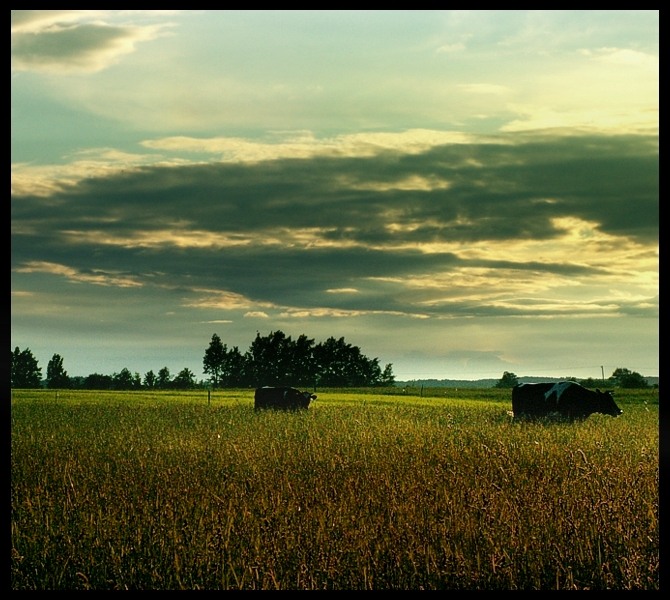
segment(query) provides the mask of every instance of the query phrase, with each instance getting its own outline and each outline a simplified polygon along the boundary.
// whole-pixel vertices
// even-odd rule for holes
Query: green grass
[[[431,390],[431,395],[392,394],[390,390],[317,390],[318,398],[305,412],[253,411],[253,390],[202,392],[106,392],[14,390],[11,405],[11,589],[296,589],[485,589],[659,589],[658,460],[658,390],[618,390],[617,401],[625,413],[617,419],[596,414],[581,423],[514,423],[507,412],[511,409],[510,390]]]

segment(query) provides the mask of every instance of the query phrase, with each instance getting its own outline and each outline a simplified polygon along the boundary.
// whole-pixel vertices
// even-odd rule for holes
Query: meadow
[[[423,390],[322,390],[306,412],[253,411],[253,390],[174,392],[128,392],[13,390],[11,401],[11,584],[12,590],[205,590],[583,590],[588,589],[659,590],[659,390],[617,390],[617,402],[625,413],[618,419],[596,414],[581,422],[515,423],[510,416],[511,390],[462,390],[430,388]]]

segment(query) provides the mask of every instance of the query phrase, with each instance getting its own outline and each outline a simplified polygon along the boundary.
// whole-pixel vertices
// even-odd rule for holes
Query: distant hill
[[[398,387],[422,387],[471,388],[483,388],[494,387],[500,379],[495,379],[464,380],[442,379],[423,379],[417,380],[397,381],[395,385]],[[546,377],[521,376],[517,378],[520,383],[555,382],[564,380],[566,378]],[[658,385],[659,381],[659,377],[645,377],[645,379],[650,386]]]

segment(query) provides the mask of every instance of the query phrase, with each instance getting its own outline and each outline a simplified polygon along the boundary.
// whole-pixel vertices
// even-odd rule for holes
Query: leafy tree
[[[86,379],[82,376],[72,376],[68,379],[70,379],[70,389],[86,389],[85,384]]]
[[[380,380],[379,385],[383,387],[389,387],[395,385],[395,377],[392,370],[392,363],[386,364]]]
[[[145,387],[152,389],[157,386],[157,378],[152,369],[145,374],[143,382]]]
[[[170,372],[167,365],[159,370],[156,385],[160,389],[169,389],[171,382],[170,376]]]
[[[262,337],[258,332],[245,357],[247,380],[247,385],[287,385],[298,387],[317,385],[332,387],[367,387],[393,384],[392,364],[386,365],[384,372],[380,368],[378,358],[368,359],[359,348],[347,343],[343,337],[338,339],[332,337],[315,346],[313,340],[302,334],[295,341],[281,331],[276,331]]]
[[[351,346],[350,358],[350,371],[351,381],[349,385],[360,387],[373,387],[378,386],[381,379],[381,371],[378,358],[369,359],[363,354],[359,348],[355,346]]]
[[[365,363],[367,363],[367,377],[366,382],[362,385],[373,387],[391,386],[394,385],[395,381],[392,371],[392,364],[385,365],[384,371],[381,370],[378,358],[368,359],[361,355],[361,360]]]
[[[32,389],[41,387],[41,369],[38,365],[38,362],[33,355],[29,348],[21,351],[18,346],[11,352],[10,365],[10,382],[12,388],[19,388]]]
[[[224,369],[224,362],[226,358],[227,349],[223,344],[220,337],[215,333],[212,336],[209,346],[206,350],[203,359],[203,372],[210,375],[210,380],[215,388],[220,382],[222,370]]]
[[[133,375],[128,368],[123,368],[119,373],[115,373],[112,377],[112,389],[119,390],[128,390],[137,389],[140,382],[139,379],[139,374]]]
[[[264,337],[257,333],[255,338],[246,354],[247,365],[250,380],[256,387],[264,385],[293,385],[290,361],[292,340],[279,330]]]
[[[347,346],[342,337],[337,341],[334,337],[330,337],[323,342],[317,344],[314,350],[314,355],[317,366],[317,381],[320,386],[331,387],[341,387],[345,385],[346,371],[346,362]]]
[[[84,389],[104,390],[108,389],[112,389],[112,385],[113,381],[112,376],[95,373],[88,375],[85,380],[84,385]]]
[[[225,387],[240,387],[247,385],[247,371],[246,358],[242,354],[237,346],[229,349],[227,344],[223,344],[220,338],[217,334],[213,334],[212,338],[203,358],[203,372],[210,374],[210,381],[214,387],[220,386]]]
[[[648,384],[645,378],[637,372],[633,372],[626,368],[616,368],[613,372],[610,378],[618,387],[632,389],[647,388]]]
[[[494,387],[499,388],[512,388],[518,384],[518,379],[517,375],[511,372],[505,371],[501,379],[496,383]]]
[[[224,343],[224,357],[221,365],[220,384],[225,387],[243,387],[247,385],[247,371],[246,360],[237,346],[229,350]]]
[[[319,385],[329,387],[360,387],[378,385],[382,374],[377,359],[369,359],[362,354],[359,348],[345,342],[343,337],[337,339],[330,337],[324,342],[317,345],[314,350],[314,355],[317,368],[317,378]]]
[[[313,353],[314,351],[314,340],[309,338],[302,333],[293,343],[289,336],[287,345],[288,357],[288,367],[287,378],[295,387],[306,387],[314,384],[317,371]]]
[[[596,379],[589,377],[590,378],[583,379],[578,382],[581,386],[592,389],[595,389],[603,386],[604,382],[602,379]]]
[[[195,387],[195,377],[194,373],[187,368],[184,368],[176,375],[172,382],[172,387],[179,389],[191,389]]]
[[[49,362],[47,366],[47,375],[46,379],[48,388],[53,389],[66,389],[71,387],[70,379],[63,367],[63,359],[59,354],[54,354]]]

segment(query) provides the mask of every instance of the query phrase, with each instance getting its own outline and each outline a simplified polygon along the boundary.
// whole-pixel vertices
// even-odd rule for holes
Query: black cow
[[[270,408],[287,410],[308,409],[311,400],[317,399],[317,396],[307,391],[302,392],[294,388],[288,387],[260,387],[255,390],[255,398],[254,407],[256,410]]]
[[[623,412],[616,404],[610,391],[602,392],[598,389],[594,391],[587,389],[576,383],[568,381],[562,381],[555,383],[526,383],[515,386],[512,391],[512,408],[515,419],[536,419],[546,417],[557,417],[569,420],[584,419],[595,412],[613,416],[619,416]]]

